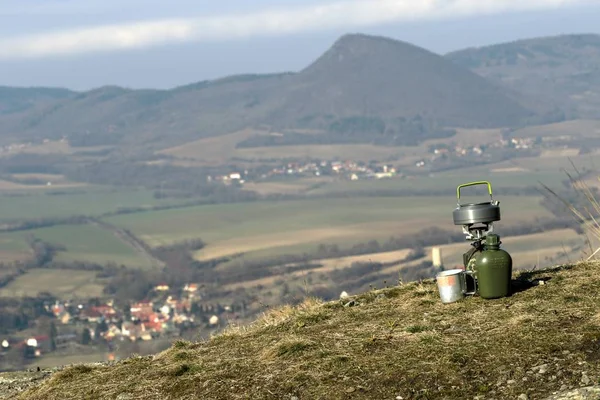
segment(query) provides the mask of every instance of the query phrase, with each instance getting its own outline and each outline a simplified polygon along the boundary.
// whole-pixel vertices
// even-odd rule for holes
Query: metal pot
[[[492,193],[492,188],[490,183],[486,181],[478,181],[457,186],[457,207],[453,212],[454,225],[470,225],[479,223],[484,224],[489,224],[495,221],[499,221],[501,217],[499,205],[499,201],[493,200]],[[483,184],[487,185],[490,198],[489,202],[465,204],[460,204],[460,190],[466,187],[478,185],[483,185]]]

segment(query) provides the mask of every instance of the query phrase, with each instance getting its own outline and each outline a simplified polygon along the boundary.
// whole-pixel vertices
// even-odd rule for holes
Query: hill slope
[[[56,374],[40,386],[22,394],[21,399],[196,399],[347,399],[443,398],[450,399],[482,398],[513,399],[524,393],[531,399],[545,398],[556,391],[596,384],[600,375],[600,299],[596,294],[600,281],[600,263],[584,263],[521,275],[515,283],[517,289],[513,297],[490,301],[474,298],[448,305],[441,305],[434,282],[414,283],[369,293],[341,302],[322,304],[308,302],[297,308],[285,308],[272,311],[249,328],[233,330],[202,343],[177,342],[171,349],[152,357],[136,357],[111,365],[70,367]]]
[[[446,58],[461,66],[471,69],[482,76],[505,86],[528,99],[530,105],[541,102],[546,106],[555,106],[564,109],[568,115],[581,118],[595,118],[600,116],[600,35],[587,34],[537,38],[463,50],[447,54]]]
[[[190,85],[170,90],[131,90],[115,87],[105,87],[83,93],[41,110],[33,110],[6,131],[0,119],[0,136],[8,134],[21,138],[57,137],[67,134],[75,142],[88,145],[103,144],[149,145],[153,147],[170,146],[199,138],[227,133],[258,125],[268,125],[277,128],[326,128],[339,118],[369,116],[386,120],[400,117],[411,118],[419,116],[443,125],[461,126],[502,126],[515,124],[530,115],[529,111],[510,99],[498,88],[467,69],[458,66],[435,54],[405,43],[385,38],[362,35],[346,35],[312,65],[300,72],[268,75],[244,75]]]
[[[75,93],[67,89],[57,88],[45,88],[41,87],[25,88],[19,88],[0,86],[0,115],[20,112],[25,111],[34,107],[47,104],[57,100],[63,100],[72,97]]]
[[[438,120],[444,125],[465,126],[501,126],[513,123],[526,116],[527,112],[490,83],[466,70],[446,61],[440,56],[410,44],[382,37],[355,34],[342,36],[330,49],[311,65],[291,78],[280,112],[287,116],[282,122],[287,122],[304,115],[333,115],[339,117],[348,117],[356,115],[374,115],[386,117],[413,117],[417,115]]]

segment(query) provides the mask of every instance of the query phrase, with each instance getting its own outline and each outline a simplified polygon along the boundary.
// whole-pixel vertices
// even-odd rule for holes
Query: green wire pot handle
[[[463,188],[478,185],[487,185],[488,187],[488,191],[490,196],[490,200],[493,201],[492,192],[492,187],[490,182],[486,181],[475,181],[477,182],[473,182],[459,185],[457,188],[457,198],[459,206],[460,204],[460,190]]]

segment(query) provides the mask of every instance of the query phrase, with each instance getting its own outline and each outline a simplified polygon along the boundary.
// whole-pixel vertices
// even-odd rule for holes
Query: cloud
[[[0,38],[0,59],[32,58],[141,48],[177,42],[198,41],[220,41],[259,36],[281,35],[319,30],[357,28],[387,23],[452,18],[500,13],[562,8],[588,4],[600,4],[599,0],[353,0],[316,5],[268,9],[263,11],[233,14],[225,14],[192,18],[180,18],[132,22],[121,24],[77,28],[16,37]]]

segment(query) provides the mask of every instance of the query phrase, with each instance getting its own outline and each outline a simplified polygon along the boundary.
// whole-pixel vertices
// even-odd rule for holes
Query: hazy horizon
[[[348,33],[361,33],[385,36],[411,43],[440,54],[469,47],[486,45],[536,37],[581,33],[599,33],[600,2],[589,0],[533,0],[523,4],[502,0],[428,0],[417,4],[406,0],[338,1],[304,2],[263,0],[250,4],[236,0],[226,0],[217,4],[205,1],[176,0],[167,6],[157,0],[120,2],[92,0],[84,6],[71,0],[26,0],[15,5],[6,0],[0,0],[0,85],[27,87],[35,86],[58,87],[82,90],[108,85],[136,88],[164,89],[199,81],[243,73],[268,73],[301,70],[323,53],[341,36]]]

